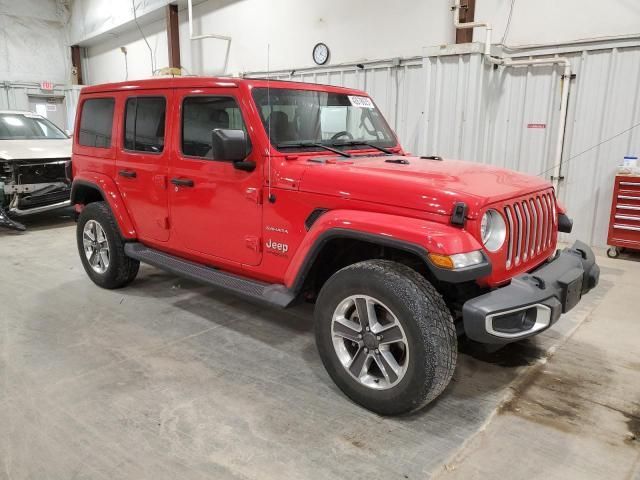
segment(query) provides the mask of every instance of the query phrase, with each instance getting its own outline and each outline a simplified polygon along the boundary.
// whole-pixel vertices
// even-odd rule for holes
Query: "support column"
[[[464,0],[460,8],[459,17],[461,23],[474,22],[475,8],[476,0]],[[473,40],[473,28],[469,28],[465,29],[456,29],[456,44],[465,43],[471,43]]]
[[[81,47],[77,45],[74,45],[70,47],[71,49],[71,57],[72,65],[76,70],[77,84],[82,85],[83,83],[82,69],[81,54]]]
[[[172,68],[181,68],[180,51],[179,31],[178,10],[178,6],[171,4],[166,6],[166,13],[168,49],[169,67]]]

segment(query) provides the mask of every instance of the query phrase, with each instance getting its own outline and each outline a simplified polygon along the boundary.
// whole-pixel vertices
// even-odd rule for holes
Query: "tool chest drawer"
[[[608,234],[608,244],[614,247],[618,247],[634,249],[640,249],[640,175],[617,175],[615,180]]]

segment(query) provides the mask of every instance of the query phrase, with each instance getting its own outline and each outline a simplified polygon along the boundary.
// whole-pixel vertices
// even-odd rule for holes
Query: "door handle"
[[[187,187],[193,187],[194,185],[194,181],[190,179],[176,178],[172,178],[170,182],[176,186]]]
[[[135,171],[121,170],[118,173],[120,176],[128,178],[136,178],[137,175]]]

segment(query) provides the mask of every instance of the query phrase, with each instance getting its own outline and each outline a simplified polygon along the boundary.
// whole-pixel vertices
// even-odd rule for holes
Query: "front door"
[[[240,264],[257,265],[261,259],[261,247],[260,238],[262,215],[260,191],[261,181],[261,169],[257,168],[251,172],[237,170],[231,161],[212,157],[212,129],[241,129],[247,132],[242,111],[236,97],[237,89],[212,88],[193,90],[177,90],[176,105],[180,105],[180,128],[175,129],[176,148],[169,167],[171,224],[173,237],[189,250]],[[249,147],[248,160],[260,162],[255,148]]]
[[[167,168],[170,150],[169,145],[165,146],[165,132],[168,135],[166,118],[171,118],[168,111],[171,107],[171,93],[149,90],[140,95],[120,95],[116,115],[121,115],[123,127],[119,137],[116,161],[116,181],[128,211],[136,228],[137,234],[141,240],[166,242],[169,238],[168,197]]]

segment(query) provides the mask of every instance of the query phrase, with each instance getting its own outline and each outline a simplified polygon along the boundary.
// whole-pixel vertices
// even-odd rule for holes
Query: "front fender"
[[[80,186],[84,186],[98,189],[101,193],[103,198],[108,204],[119,227],[122,236],[127,239],[134,239],[138,237],[133,223],[130,216],[127,211],[122,197],[116,184],[109,176],[94,172],[83,172],[81,173],[76,173],[73,179],[71,194],[72,203],[76,203],[77,192]]]
[[[314,224],[299,246],[285,274],[285,285],[295,290],[300,288],[305,277],[318,254],[327,241],[340,237],[362,239],[409,251],[427,260],[426,255],[431,252],[448,255],[458,253],[463,253],[481,249],[480,243],[465,230],[448,225],[420,219],[381,213],[350,210],[332,210],[322,215]]]

